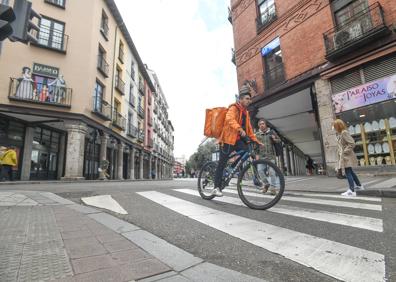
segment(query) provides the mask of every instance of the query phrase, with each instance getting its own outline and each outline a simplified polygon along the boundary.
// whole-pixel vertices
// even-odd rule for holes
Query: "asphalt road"
[[[249,209],[242,205],[226,203],[222,199],[237,198],[234,194],[227,194],[218,201],[206,201],[192,194],[187,194],[178,189],[190,189],[193,194],[196,190],[196,181],[168,181],[82,183],[74,184],[50,184],[1,186],[0,190],[50,191],[81,204],[81,197],[109,194],[129,213],[125,216],[115,215],[134,224],[183,249],[209,262],[269,281],[335,281],[347,277],[352,281],[379,281],[385,271],[388,281],[396,281],[396,199],[388,198],[364,198],[355,200],[304,195],[289,195],[288,200],[283,200],[275,207],[280,210],[259,211]],[[308,202],[294,201],[295,198],[314,199],[314,203]],[[322,200],[332,201],[332,206],[326,202],[318,204]],[[264,237],[254,235],[266,232]],[[302,210],[308,213],[299,215]]]

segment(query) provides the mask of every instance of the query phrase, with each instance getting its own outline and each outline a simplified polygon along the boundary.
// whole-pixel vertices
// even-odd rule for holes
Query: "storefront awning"
[[[270,122],[279,132],[281,134],[289,140],[305,154],[318,161],[322,161],[321,145],[318,132],[318,128],[313,110],[310,92],[310,88],[308,88],[260,108],[257,115],[258,118],[263,118]]]

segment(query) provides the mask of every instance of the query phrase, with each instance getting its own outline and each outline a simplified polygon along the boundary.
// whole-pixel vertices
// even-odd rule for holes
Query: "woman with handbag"
[[[349,189],[340,195],[347,196],[356,196],[356,190],[362,190],[364,189],[360,181],[357,176],[353,170],[353,167],[355,167],[359,164],[355,154],[353,150],[355,146],[355,142],[352,136],[348,132],[346,124],[340,119],[336,119],[333,123],[333,126],[337,133],[338,153],[339,164],[339,168],[344,168],[345,172],[349,185]]]

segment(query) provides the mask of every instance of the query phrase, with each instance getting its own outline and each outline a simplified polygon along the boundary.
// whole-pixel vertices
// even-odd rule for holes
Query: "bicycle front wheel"
[[[284,176],[278,167],[271,161],[262,159],[253,162],[244,167],[238,178],[237,187],[239,196],[245,205],[246,205],[250,208],[264,210],[272,207],[280,200],[283,194],[285,185]]]
[[[210,200],[214,198],[215,197],[212,193],[214,186],[215,173],[217,166],[217,162],[211,161],[204,164],[199,173],[198,180],[198,191],[201,197],[206,200]]]

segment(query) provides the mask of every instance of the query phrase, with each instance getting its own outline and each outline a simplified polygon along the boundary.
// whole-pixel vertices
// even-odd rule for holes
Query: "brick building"
[[[231,0],[229,20],[233,24],[235,51],[233,58],[237,67],[238,85],[249,84],[255,92],[252,108],[254,118],[265,118],[281,135],[285,144],[281,161],[289,173],[296,175],[305,173],[305,161],[310,157],[329,174],[333,174],[336,163],[336,140],[331,124],[335,117],[340,117],[347,123],[357,145],[355,149],[362,170],[378,171],[386,169],[394,169],[396,149],[396,7],[394,0],[302,0]]]

